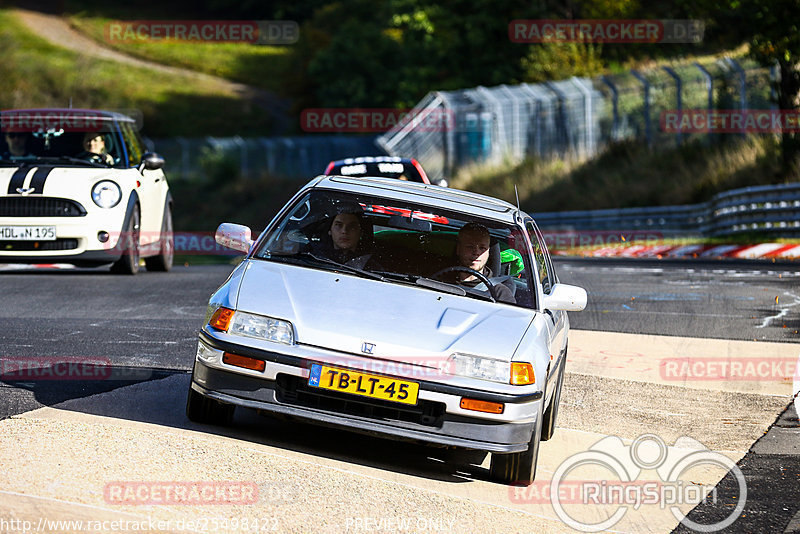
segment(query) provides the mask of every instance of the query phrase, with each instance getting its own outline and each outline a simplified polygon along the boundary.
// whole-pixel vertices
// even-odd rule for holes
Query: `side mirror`
[[[215,239],[218,244],[231,249],[246,253],[248,253],[254,242],[251,236],[251,230],[249,227],[232,223],[224,223],[219,225],[215,235]]]
[[[571,311],[580,311],[584,309],[587,303],[587,294],[584,288],[570,285],[557,283],[553,286],[550,294],[544,296],[541,309]]]
[[[152,152],[146,152],[143,156],[138,168],[141,173],[144,170],[157,170],[162,168],[165,162],[164,158],[156,153]]]

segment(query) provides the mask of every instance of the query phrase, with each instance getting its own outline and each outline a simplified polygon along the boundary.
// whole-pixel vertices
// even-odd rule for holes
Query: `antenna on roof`
[[[517,186],[515,183],[514,185],[515,194],[516,198],[516,202],[518,210],[520,209],[519,195],[518,194]]]
[[[70,97],[69,102],[69,109],[72,109],[72,97]]]

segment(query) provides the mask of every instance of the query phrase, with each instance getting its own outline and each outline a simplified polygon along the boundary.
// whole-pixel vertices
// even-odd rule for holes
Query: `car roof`
[[[455,211],[462,212],[511,223],[516,222],[517,207],[503,200],[467,191],[414,182],[407,182],[391,178],[375,177],[360,177],[356,178],[333,175],[321,175],[310,183],[308,187],[328,189],[396,198],[404,201],[427,204]]]
[[[33,117],[45,120],[58,120],[62,118],[89,117],[96,120],[107,121],[117,120],[123,122],[136,122],[133,118],[121,113],[112,111],[92,109],[66,108],[31,108],[27,109],[9,109],[0,111],[0,116],[8,116]]]
[[[393,156],[362,156],[364,157],[359,157],[336,160],[332,162],[335,166],[342,165],[346,165],[362,163],[385,163],[389,162],[398,163],[412,164],[412,160],[409,158],[405,158]]]

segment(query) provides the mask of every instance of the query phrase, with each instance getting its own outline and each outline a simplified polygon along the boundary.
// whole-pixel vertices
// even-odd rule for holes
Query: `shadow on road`
[[[374,437],[306,423],[296,420],[261,415],[255,410],[237,407],[232,426],[226,427],[196,424],[189,421],[185,414],[186,397],[190,381],[190,374],[181,372],[156,376],[160,379],[137,383],[126,387],[109,388],[95,393],[73,397],[59,401],[59,394],[43,388],[34,391],[40,403],[60,409],[199,432],[236,439],[273,448],[302,453],[399,473],[448,482],[461,483],[474,479],[489,480],[488,468],[481,466],[488,454],[484,452],[431,446]],[[67,389],[60,394],[67,395]]]

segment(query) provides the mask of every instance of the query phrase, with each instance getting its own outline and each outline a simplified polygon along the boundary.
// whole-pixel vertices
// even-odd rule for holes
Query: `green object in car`
[[[500,252],[501,264],[510,263],[510,268],[509,275],[516,275],[524,270],[524,262],[521,253],[514,248],[510,248]]]

